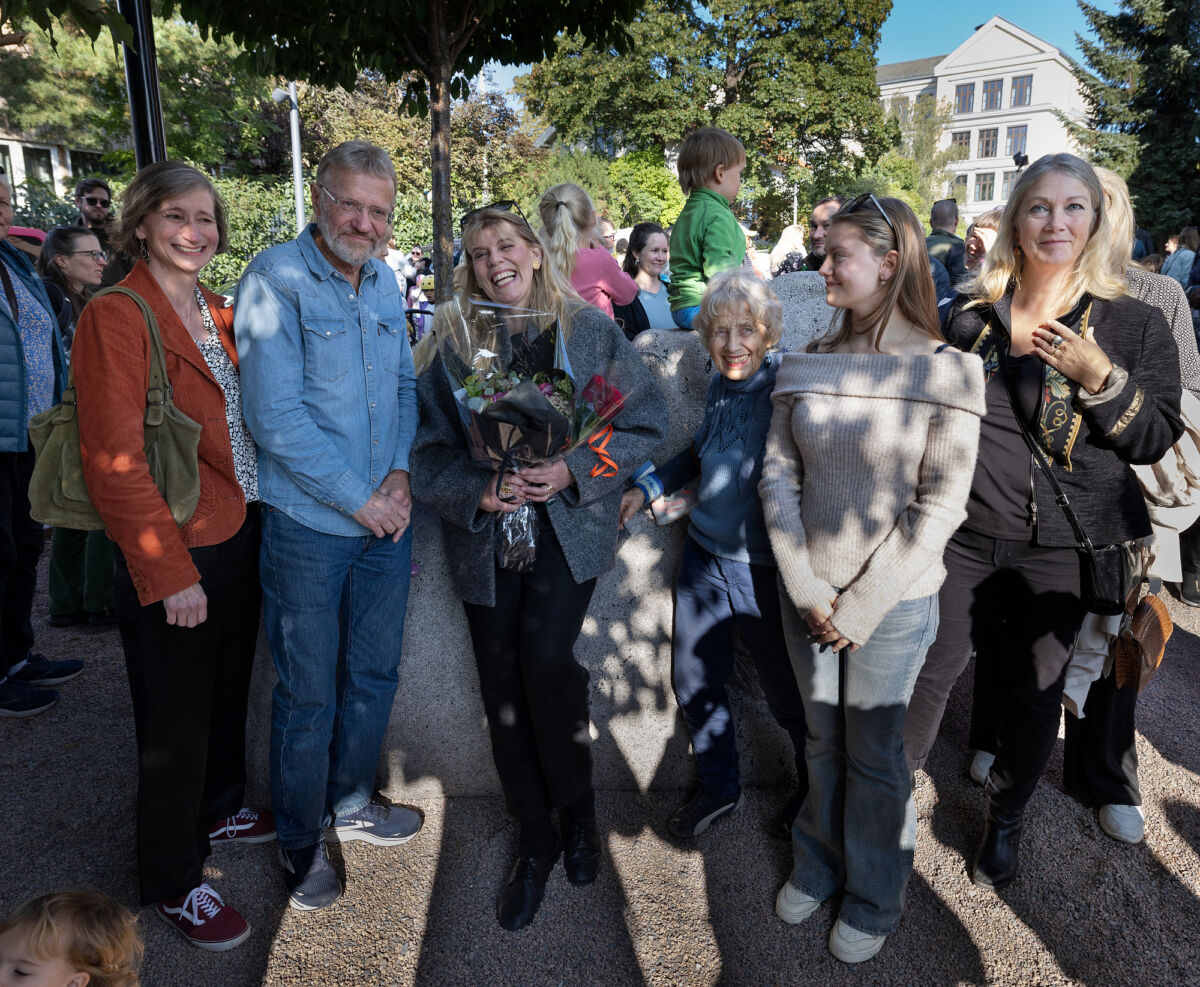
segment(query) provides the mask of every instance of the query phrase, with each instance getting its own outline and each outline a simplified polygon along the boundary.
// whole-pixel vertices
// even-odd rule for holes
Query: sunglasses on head
[[[501,200],[469,211],[461,215],[459,228],[460,236],[465,226],[472,218],[486,210],[493,210],[514,213],[528,226],[529,225],[518,204],[515,200]]]
[[[95,207],[109,208],[111,204],[111,199],[103,199],[92,196],[84,196],[83,199],[89,205]]]
[[[892,221],[873,193],[867,192],[855,198],[843,206],[838,212],[849,213],[853,212],[865,204],[869,200],[878,210],[885,220],[895,237],[899,239],[897,230]]]

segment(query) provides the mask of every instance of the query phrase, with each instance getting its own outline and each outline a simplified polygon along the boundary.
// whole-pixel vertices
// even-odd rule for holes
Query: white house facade
[[[6,172],[11,184],[20,185],[30,178],[52,189],[57,195],[69,198],[73,195],[75,183],[79,178],[102,175],[107,172],[102,168],[101,153],[68,147],[66,145],[41,143],[22,137],[0,133],[0,167]]]
[[[1076,150],[1056,110],[1062,111],[1068,118],[1083,121],[1086,116],[1085,104],[1068,62],[1057,48],[998,16],[993,16],[950,54],[877,66],[877,81],[885,107],[898,95],[914,100],[925,95],[950,105],[953,114],[942,143],[956,152],[949,168],[952,177],[946,195],[957,195],[971,218],[1007,202],[1019,170],[1013,155],[1026,154],[1030,163],[1045,154]]]

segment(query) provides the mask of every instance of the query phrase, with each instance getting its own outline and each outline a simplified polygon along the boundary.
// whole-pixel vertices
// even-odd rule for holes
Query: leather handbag
[[[1088,612],[1108,616],[1125,613],[1131,596],[1138,591],[1141,581],[1140,553],[1135,542],[1095,546],[1080,523],[1066,495],[1020,413],[1008,370],[1007,353],[1003,344],[997,344],[997,351],[1003,378],[1016,421],[1035,462],[1049,483],[1055,495],[1055,501],[1065,514],[1074,534],[1081,565],[1081,598]]]
[[[116,286],[97,292],[92,299],[111,293],[126,294],[137,303],[145,320],[150,341],[150,373],[144,420],[144,451],[148,470],[179,526],[191,518],[199,501],[200,484],[197,452],[202,426],[175,408],[167,375],[161,336],[155,315],[142,297],[128,288]],[[107,527],[92,503],[83,475],[75,389],[71,367],[61,403],[30,419],[29,431],[36,458],[29,491],[32,518],[51,526],[82,530],[101,530]]]
[[[1173,631],[1173,624],[1163,600],[1150,592],[1139,601],[1123,624],[1114,646],[1114,668],[1118,687],[1132,686],[1141,692],[1161,665],[1167,643]]]

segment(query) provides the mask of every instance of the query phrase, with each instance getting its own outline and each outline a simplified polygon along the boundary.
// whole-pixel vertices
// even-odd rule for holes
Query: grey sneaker
[[[17,718],[29,717],[45,711],[54,705],[58,699],[58,693],[51,690],[36,688],[8,678],[0,679],[0,717]]]
[[[279,858],[285,872],[285,880],[290,892],[289,904],[293,909],[305,911],[327,907],[341,896],[342,890],[338,877],[327,857],[325,842],[321,841],[312,846],[290,851],[279,847]]]
[[[358,840],[381,846],[397,845],[406,842],[418,833],[423,823],[422,817],[416,812],[404,806],[387,807],[370,802],[359,811],[338,816],[329,830],[329,836],[342,843]]]
[[[734,797],[718,796],[701,787],[695,794],[690,801],[678,810],[668,822],[668,828],[672,835],[684,839],[692,838],[706,831],[711,824],[730,814],[743,804],[744,794],[740,788]]]

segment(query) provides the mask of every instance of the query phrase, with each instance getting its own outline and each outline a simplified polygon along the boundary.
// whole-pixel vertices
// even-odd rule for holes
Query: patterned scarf
[[[1048,364],[1043,364],[1042,389],[1037,426],[1034,433],[1045,453],[1068,471],[1072,470],[1071,453],[1083,420],[1074,410],[1072,402],[1071,381]],[[1000,367],[998,347],[1003,346],[1007,355],[1010,342],[1008,334],[998,327],[994,315],[969,351],[980,356],[984,364],[985,381],[989,382]],[[1090,329],[1088,324],[1091,308],[1090,302],[1084,311],[1078,331],[1081,336],[1088,336]],[[1013,407],[1014,416],[1020,414],[1020,409]]]

